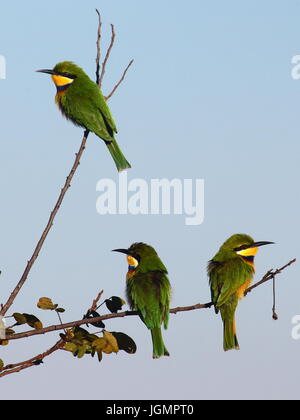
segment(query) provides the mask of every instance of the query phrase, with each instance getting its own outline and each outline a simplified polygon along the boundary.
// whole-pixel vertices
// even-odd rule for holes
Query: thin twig
[[[80,160],[85,149],[87,140],[89,134],[89,130],[85,130],[83,138],[80,147],[71,170],[62,189],[58,199],[52,211],[46,227],[43,232],[29,261],[17,285],[11,294],[5,305],[2,306],[0,313],[0,315],[4,316],[13,303],[16,297],[20,291],[22,287],[26,281],[31,270],[35,262],[52,227],[56,216],[60,208],[66,193],[71,186],[71,182],[79,165],[80,165]]]
[[[55,311],[58,317],[60,324],[63,325],[62,319],[60,313],[57,311]],[[66,333],[66,330],[63,331]]]
[[[16,373],[33,366],[36,366],[37,364],[41,364],[44,359],[52,354],[56,351],[62,348],[65,343],[64,340],[60,339],[55,345],[45,352],[34,357],[26,361],[20,362],[21,363],[11,364],[6,366],[1,369],[0,373],[0,377],[3,377],[13,373]]]
[[[101,290],[97,296],[93,301],[91,308],[89,309],[87,313],[90,313],[97,310],[97,305],[102,296],[104,292],[104,290]]]
[[[55,325],[44,328],[43,329],[33,330],[17,334],[9,335],[6,338],[8,341],[20,339],[27,337],[44,334],[63,329],[67,329],[86,324],[92,324],[111,319],[118,318],[123,318],[129,316],[137,316],[139,312],[133,311],[126,311],[117,313],[104,315],[90,319],[86,319],[75,321],[60,325]],[[246,290],[245,296],[252,290],[262,284],[271,279],[296,261],[296,258],[284,266],[279,269],[275,270],[271,276],[268,274],[273,270],[268,271],[261,281],[258,282],[251,287]],[[201,309],[211,308],[213,305],[212,301],[204,304],[197,304],[189,306],[182,307],[178,307],[170,309],[170,313],[176,314],[179,312],[183,312]]]
[[[101,30],[102,26],[101,15],[98,9],[96,9],[96,13],[98,14],[98,22],[97,41],[96,43],[97,47],[96,66],[96,82],[99,87],[100,87],[100,67],[101,49]]]
[[[273,282],[273,299],[272,316],[273,320],[278,320],[278,316],[276,312],[276,282],[275,277],[274,275],[272,280]]]
[[[245,291],[244,296],[245,296],[249,293],[254,289],[264,283],[272,279],[273,279],[273,277],[280,273],[286,268],[296,262],[296,258],[295,258],[282,267],[273,271],[273,269],[269,270],[263,277],[262,280],[261,280],[250,287]]]
[[[178,312],[193,311],[191,310],[204,309],[211,308],[213,305],[213,303],[211,302],[204,304],[197,304],[189,306],[182,307],[178,307],[171,309],[170,308],[170,313],[177,314]]]
[[[104,75],[106,70],[106,66],[112,49],[114,44],[115,38],[115,31],[114,26],[115,25],[111,24],[111,33],[112,31],[110,44],[109,46],[104,60],[102,64],[102,68],[100,78],[98,85],[99,85],[99,88],[101,88],[103,80]]]
[[[120,85],[124,80],[127,72],[131,65],[133,64],[134,60],[132,59],[129,63],[125,70],[124,71],[120,80],[119,81],[115,86],[111,92],[108,96],[105,96],[105,99],[108,100],[110,99],[112,95],[113,95]]]

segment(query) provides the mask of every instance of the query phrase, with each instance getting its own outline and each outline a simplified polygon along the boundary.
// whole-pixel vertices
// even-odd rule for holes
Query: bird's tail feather
[[[114,138],[113,141],[109,142],[105,142],[108,149],[114,161],[119,172],[123,170],[131,167],[130,163],[127,161],[120,148],[116,140]]]
[[[152,340],[153,346],[153,358],[158,358],[162,356],[168,356],[170,355],[164,344],[160,327],[156,327],[156,328],[151,329]]]
[[[223,343],[224,351],[227,351],[233,349],[239,350],[240,349],[237,337],[236,330],[236,326],[235,319],[231,318],[227,320],[223,320],[224,330]]]

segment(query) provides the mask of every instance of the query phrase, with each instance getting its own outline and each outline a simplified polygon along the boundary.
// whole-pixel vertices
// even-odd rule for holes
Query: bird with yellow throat
[[[119,171],[126,169],[131,167],[122,152],[115,138],[115,133],[117,133],[117,128],[106,101],[102,93],[97,84],[93,82],[83,70],[75,64],[69,61],[65,61],[57,64],[52,70],[45,69],[37,71],[43,73],[50,74],[57,89],[57,93],[55,99],[60,110],[65,117],[70,120],[76,125],[80,126],[94,133],[104,141]]]
[[[239,350],[239,345],[237,337],[236,328],[235,314],[239,300],[244,297],[244,293],[251,283],[255,273],[254,264],[254,259],[259,247],[274,243],[266,241],[255,242],[249,235],[243,234],[235,234],[225,241],[217,253],[208,264],[208,271],[212,300],[217,314],[220,311],[223,322],[223,347],[225,351],[233,349]]]
[[[171,294],[171,286],[168,277],[168,271],[153,247],[144,243],[134,243],[127,249],[117,249],[113,251],[126,254],[128,265],[128,271],[126,277],[126,290],[127,300],[132,310],[136,310],[144,323],[151,332],[153,348],[153,358],[156,359],[165,356],[169,356],[169,353],[164,343],[161,330],[162,323],[166,330],[168,326]]]

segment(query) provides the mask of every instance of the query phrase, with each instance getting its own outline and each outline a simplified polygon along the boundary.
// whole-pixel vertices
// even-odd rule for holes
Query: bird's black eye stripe
[[[71,74],[67,72],[63,72],[58,74],[64,77],[70,78],[71,79],[75,79],[76,77],[76,76]]]
[[[140,263],[141,258],[140,257],[139,255],[135,254],[131,256],[134,258]]]
[[[239,251],[246,249],[247,249],[251,246],[247,245],[242,245],[236,248],[234,248],[234,251],[238,252]]]

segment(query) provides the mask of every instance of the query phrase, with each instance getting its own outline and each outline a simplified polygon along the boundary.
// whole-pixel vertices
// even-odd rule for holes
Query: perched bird
[[[116,249],[115,252],[120,252],[126,254],[129,267],[126,279],[126,288],[127,300],[132,310],[138,311],[140,318],[151,331],[153,347],[153,358],[158,358],[162,356],[169,356],[169,353],[164,344],[161,331],[161,324],[163,323],[166,330],[168,326],[170,301],[171,293],[171,286],[167,275],[168,271],[157,254],[154,248],[144,243],[134,243],[127,249]]]
[[[93,82],[83,70],[75,64],[69,61],[65,61],[57,64],[52,70],[37,70],[40,72],[50,74],[57,89],[55,100],[59,108],[64,116],[75,124],[93,132],[104,141],[111,155],[115,162],[118,171],[131,167],[124,156],[117,143],[113,133],[117,133],[116,125],[113,119],[106,101],[102,93],[97,84]]]
[[[218,252],[208,264],[208,271],[212,300],[214,304],[216,313],[220,311],[224,327],[223,346],[225,351],[233,349],[239,349],[239,344],[237,339],[236,330],[235,313],[239,300],[244,297],[244,293],[251,283],[255,272],[254,265],[254,259],[259,247],[265,245],[274,243],[265,241],[255,242],[250,236],[243,234],[235,234],[228,239],[221,247]]]

